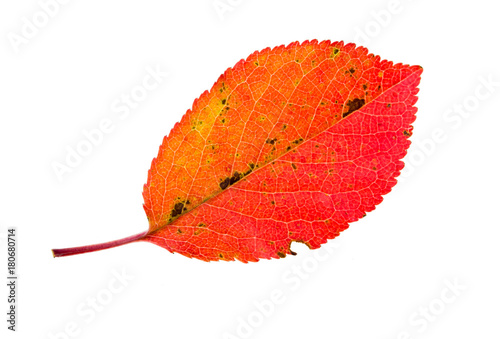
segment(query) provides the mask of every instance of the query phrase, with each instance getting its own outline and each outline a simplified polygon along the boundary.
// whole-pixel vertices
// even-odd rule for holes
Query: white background
[[[500,303],[498,194],[499,190],[500,60],[498,9],[492,1],[308,1],[220,0],[232,9],[219,15],[212,0],[170,1],[69,1],[20,45],[12,44],[13,35],[22,36],[26,20],[43,24],[39,1],[3,1],[0,6],[1,40],[0,47],[0,206],[1,248],[0,328],[1,338],[307,338],[500,338]],[[384,59],[423,66],[416,123],[404,178],[375,210],[328,244],[332,251],[323,249],[312,251],[296,243],[293,247],[298,256],[247,264],[236,262],[204,262],[174,254],[152,244],[139,243],[85,255],[53,259],[50,249],[90,244],[122,238],[148,229],[141,195],[151,161],[164,137],[203,91],[209,89],[223,71],[256,50],[308,39],[357,42]],[[17,227],[19,276],[18,332],[6,330],[7,297],[5,232],[8,227]],[[69,149],[86,139],[82,131],[96,129],[102,119],[111,119],[114,130],[60,181],[52,167],[54,162],[64,163]],[[148,67],[170,72],[125,119],[110,106],[141,83]],[[124,284],[114,280],[114,275],[123,271],[132,278]],[[280,303],[269,307],[271,293],[281,293]],[[488,79],[496,83],[489,93],[482,83]],[[86,303],[97,297],[99,313]],[[447,285],[460,284],[454,294]],[[264,301],[266,312],[254,305]]]

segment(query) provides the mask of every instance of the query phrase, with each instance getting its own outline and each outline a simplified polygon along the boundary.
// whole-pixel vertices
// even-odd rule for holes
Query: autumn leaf
[[[396,183],[396,179],[404,165],[401,160],[407,152],[416,110],[415,106],[422,68],[386,61],[353,44],[313,40],[257,51],[224,72],[210,90],[204,92],[164,139],[157,156],[153,161],[143,193],[145,210],[149,223],[149,231],[128,238],[108,243],[53,251],[56,257],[100,250],[136,241],[147,241],[174,252],[206,261],[223,260],[257,261],[261,258],[281,258],[293,253],[290,248],[292,241],[304,243],[312,250],[338,235],[350,224],[373,210]]]

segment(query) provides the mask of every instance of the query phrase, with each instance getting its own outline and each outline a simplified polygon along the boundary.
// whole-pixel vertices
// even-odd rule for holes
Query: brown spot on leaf
[[[277,252],[277,253],[280,258],[284,258],[286,256],[285,253],[281,252]]]
[[[184,207],[184,203],[176,203],[174,207],[171,212],[171,216],[174,217],[178,216],[178,215],[182,214],[183,209]]]
[[[228,177],[222,181],[219,185],[222,190],[226,189],[229,186],[230,182],[230,178]]]
[[[346,104],[348,107],[349,108],[347,112],[343,113],[342,116],[344,118],[346,117],[355,111],[360,109],[365,104],[365,100],[363,99],[355,98],[357,99],[349,100]]]
[[[244,175],[245,176],[251,173],[255,167],[255,164],[251,163],[249,165],[250,169],[245,172]]]
[[[236,171],[230,179],[230,185],[232,185],[240,180],[242,176],[239,172]]]
[[[277,138],[273,138],[275,139],[267,139],[266,142],[268,144],[274,145],[277,140]]]

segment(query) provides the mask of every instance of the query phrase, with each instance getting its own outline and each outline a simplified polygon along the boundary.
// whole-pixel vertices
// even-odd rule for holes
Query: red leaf
[[[117,242],[63,250],[53,250],[56,257],[103,249],[135,241],[148,241],[174,252],[204,260],[225,260],[256,261],[260,258],[278,258],[294,253],[289,249],[292,241],[302,242],[311,248],[317,248],[373,209],[392,188],[404,164],[400,161],[406,153],[416,111],[415,105],[422,68],[385,61],[352,44],[320,42],[313,40],[256,52],[223,73],[210,91],[204,92],[164,139],[157,157],[153,161],[144,190],[144,206],[149,222],[149,231]]]

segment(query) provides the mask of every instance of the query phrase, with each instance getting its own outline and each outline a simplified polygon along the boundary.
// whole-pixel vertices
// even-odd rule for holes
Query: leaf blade
[[[260,258],[279,258],[291,253],[290,242],[300,241],[313,248],[336,236],[352,222],[375,207],[395,183],[395,179],[403,165],[400,161],[409,145],[407,138],[411,133],[411,124],[414,119],[417,87],[422,69],[418,66],[395,65],[367,53],[366,49],[349,44],[311,41],[256,52],[226,71],[209,91],[204,92],[164,141],[148,175],[148,181],[144,188],[145,208],[150,224],[149,234],[142,240],[154,243],[171,251],[203,260],[227,260],[256,261]],[[370,152],[372,167],[366,165],[366,153],[361,159],[365,162],[353,164],[354,149],[360,145]],[[295,173],[299,194],[292,194],[286,190],[295,189],[291,182]],[[365,186],[368,182],[380,192],[370,195]],[[373,154],[374,144],[382,148]],[[383,180],[374,180],[374,172]],[[377,132],[377,136],[370,140],[370,134]],[[361,209],[353,208],[357,200]],[[376,114],[385,111],[385,118]]]

